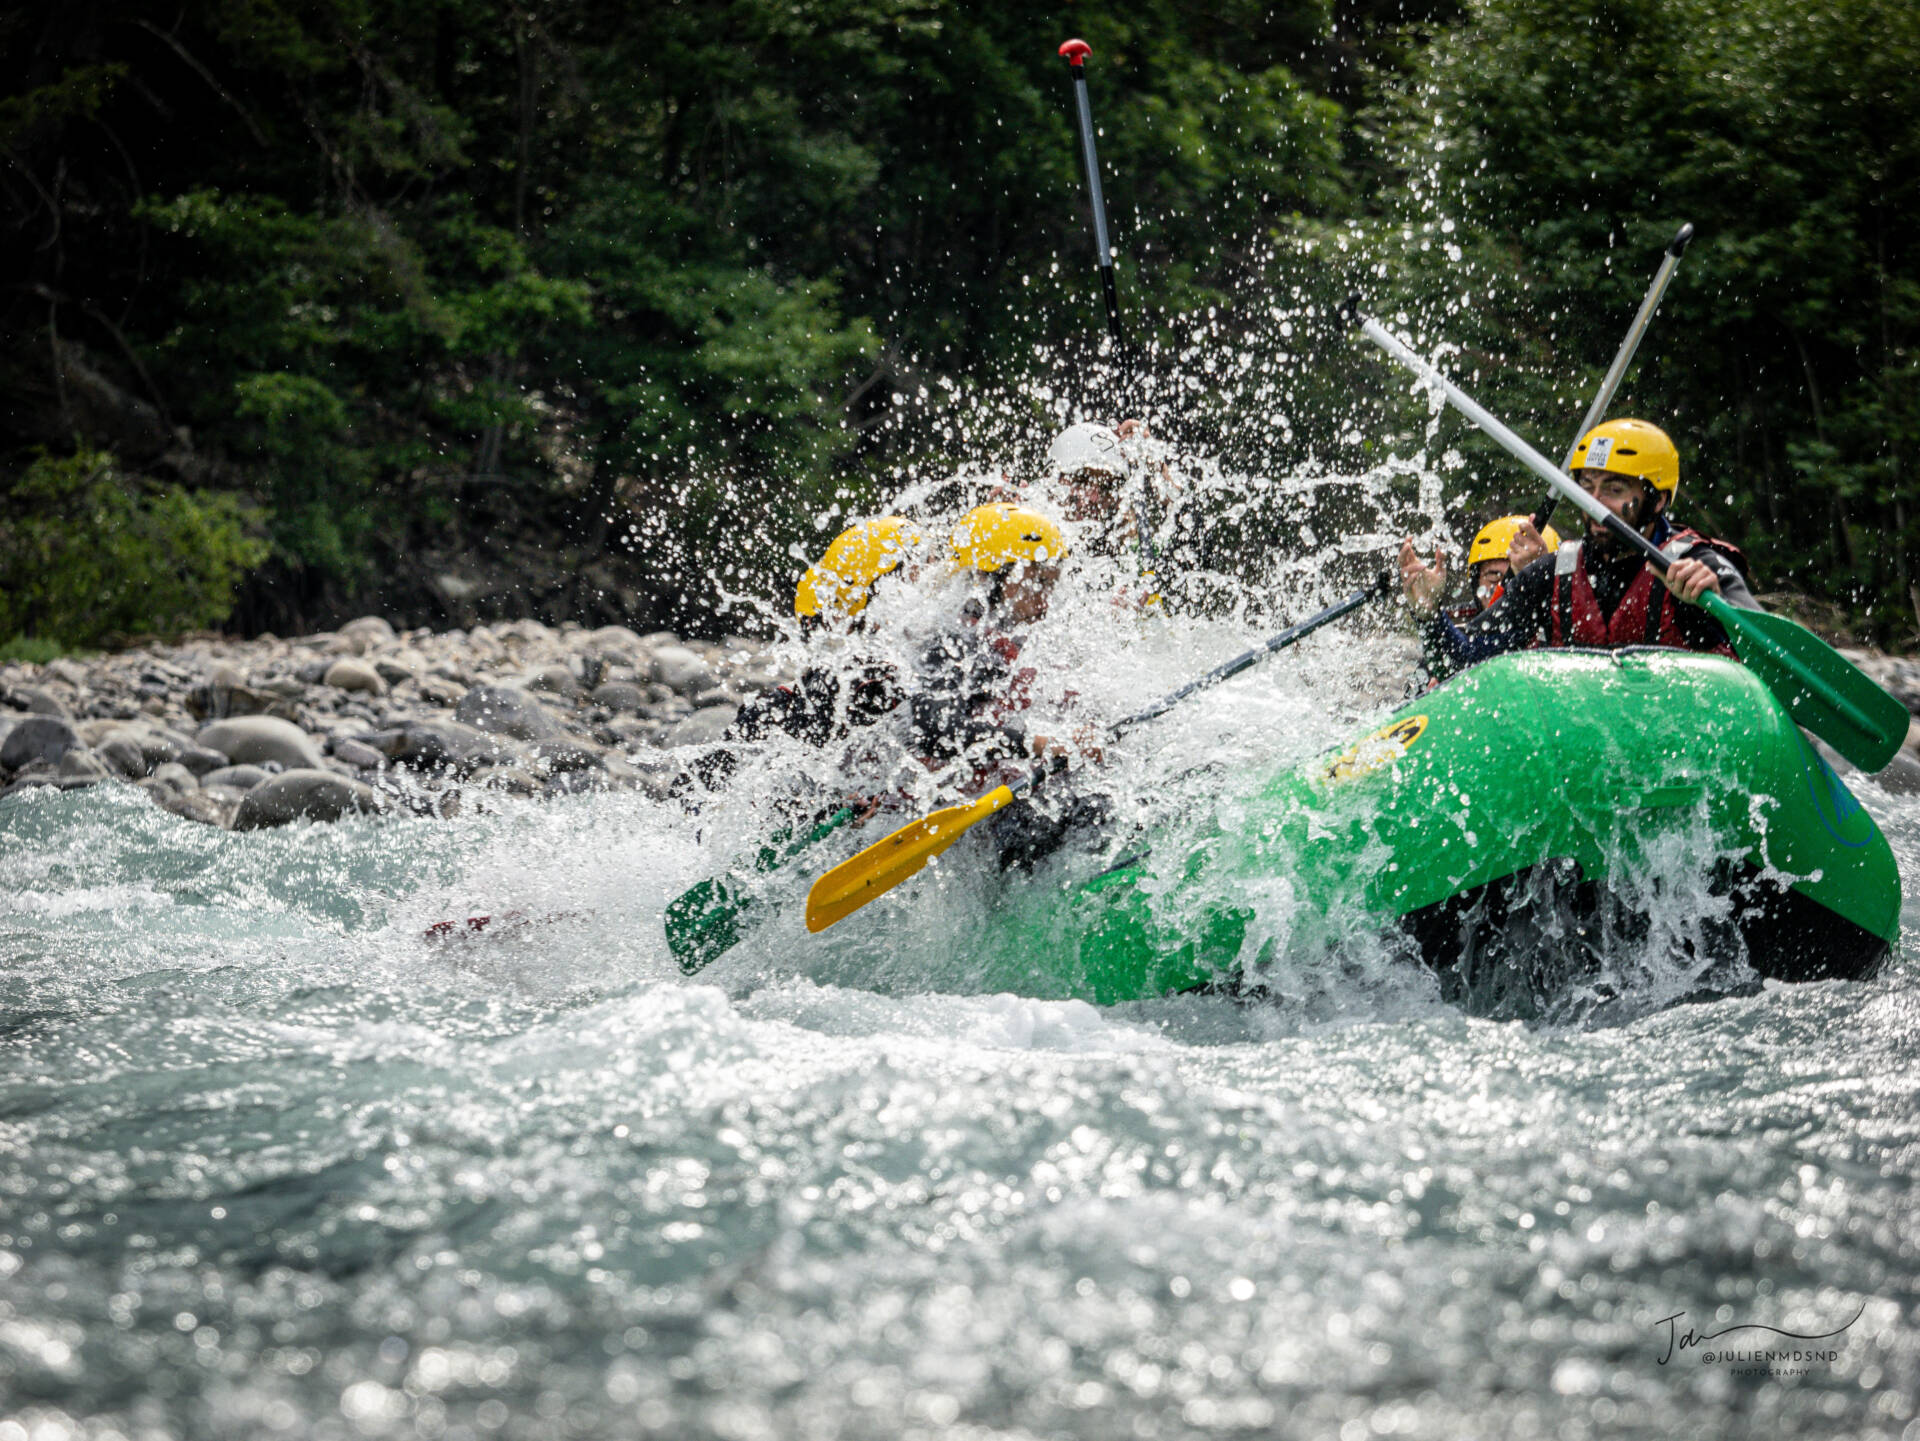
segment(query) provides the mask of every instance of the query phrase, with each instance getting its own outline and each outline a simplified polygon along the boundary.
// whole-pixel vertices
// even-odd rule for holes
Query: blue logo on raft
[[[1859,848],[1868,845],[1878,833],[1872,819],[1837,774],[1802,734],[1801,741],[1811,800],[1823,826],[1837,843],[1846,848]]]

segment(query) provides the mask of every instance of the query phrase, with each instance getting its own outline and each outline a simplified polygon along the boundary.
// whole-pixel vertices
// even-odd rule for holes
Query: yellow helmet
[[[1589,431],[1575,447],[1570,469],[1593,468],[1637,477],[1673,498],[1679,482],[1679,459],[1677,449],[1666,433],[1652,424],[1632,418],[1605,422]]]
[[[1028,507],[997,501],[974,508],[963,517],[952,534],[950,543],[954,567],[990,574],[1018,562],[1060,562],[1068,553],[1066,542],[1056,522]]]
[[[923,539],[904,516],[887,516],[859,523],[839,535],[800,581],[795,598],[795,615],[812,618],[829,611],[842,616],[853,616],[865,609],[877,580],[898,567]]]
[[[1467,562],[1470,568],[1488,560],[1506,559],[1519,526],[1530,518],[1524,515],[1515,514],[1499,518],[1489,523],[1480,530],[1471,543]],[[1549,552],[1557,552],[1561,539],[1549,525],[1541,534]]]

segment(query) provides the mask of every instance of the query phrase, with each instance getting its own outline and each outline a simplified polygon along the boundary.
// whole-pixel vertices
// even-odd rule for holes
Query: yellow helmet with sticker
[[[1672,498],[1679,483],[1679,455],[1673,442],[1661,428],[1634,418],[1606,422],[1587,432],[1575,447],[1570,465],[1571,470],[1594,469],[1637,477]]]
[[[1476,566],[1485,561],[1507,559],[1513,540],[1521,525],[1529,520],[1527,516],[1515,514],[1499,518],[1483,527],[1474,538],[1469,549],[1468,567]],[[1549,552],[1558,552],[1561,538],[1549,525],[1541,534]]]
[[[990,574],[1021,562],[1057,564],[1066,558],[1068,547],[1058,524],[1032,508],[1005,502],[996,502],[979,506],[966,514],[953,531],[950,542],[954,567]]]
[[[864,610],[879,579],[900,566],[923,539],[904,516],[886,516],[856,524],[834,539],[819,561],[808,569],[798,586],[795,599],[795,615],[815,618],[827,613],[850,617]]]

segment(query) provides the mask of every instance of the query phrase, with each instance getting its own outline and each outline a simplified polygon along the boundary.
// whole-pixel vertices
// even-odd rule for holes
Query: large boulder
[[[321,754],[313,739],[291,722],[280,718],[256,715],[226,719],[202,727],[197,736],[198,743],[223,754],[234,764],[277,762],[288,769],[321,769]]]
[[[675,645],[663,645],[652,650],[654,678],[677,693],[688,696],[714,688],[716,677],[705,659],[686,647]]]
[[[58,762],[68,751],[79,748],[81,743],[75,728],[66,720],[52,715],[33,715],[14,724],[0,744],[0,768],[17,770],[34,761]]]
[[[564,726],[525,691],[503,686],[478,686],[466,693],[454,710],[456,720],[480,730],[528,741],[562,737],[566,734]]]
[[[283,825],[299,819],[335,820],[346,814],[372,813],[379,809],[379,796],[371,787],[328,771],[316,769],[294,769],[274,777],[248,791],[232,820],[232,828],[237,831]]]
[[[393,749],[392,757],[396,762],[418,769],[448,769],[464,775],[484,765],[513,763],[523,758],[525,748],[511,739],[452,721],[433,720],[417,722],[406,727]]]
[[[636,713],[643,709],[647,701],[646,692],[637,685],[626,682],[609,680],[602,683],[592,692],[591,698],[594,704],[619,712]]]
[[[356,654],[364,654],[369,650],[394,643],[397,637],[392,625],[384,618],[377,616],[365,616],[352,621],[341,627],[339,633],[350,642]]]
[[[243,792],[269,780],[269,773],[257,766],[251,765],[225,767],[201,777],[202,788],[225,788]]]
[[[729,704],[711,706],[696,712],[675,724],[662,738],[662,745],[669,747],[708,745],[719,741],[736,716],[737,707]]]
[[[374,666],[357,658],[345,657],[333,662],[324,673],[323,684],[343,691],[364,693],[376,696],[386,695],[389,685]]]

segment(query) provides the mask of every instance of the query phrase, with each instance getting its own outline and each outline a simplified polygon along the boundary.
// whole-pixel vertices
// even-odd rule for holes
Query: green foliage
[[[826,507],[870,501],[884,472],[972,460],[979,414],[1038,432],[1064,407],[1148,403],[1173,436],[1258,472],[1460,452],[1448,494],[1460,511],[1503,509],[1532,486],[1338,332],[1332,309],[1358,287],[1548,450],[1563,448],[1674,226],[1695,221],[1698,239],[1618,406],[1665,422],[1684,452],[1688,517],[1750,545],[1766,574],[1903,616],[1920,516],[1911,458],[1920,451],[1920,9],[1888,0],[1286,0],[1155,0],[1063,21],[1057,6],[928,0],[633,1],[208,0],[158,30],[137,0],[102,0],[85,26],[0,28],[1,124],[17,203],[0,225],[15,300],[0,316],[0,379],[9,394],[0,476],[26,474],[39,447],[119,448],[129,466],[256,507],[272,559],[242,598],[254,622],[297,626],[376,604],[428,618],[437,602],[416,559],[634,541],[626,572],[658,596],[657,623],[704,624],[716,589],[782,594]],[[1067,74],[1053,47],[1075,28],[1094,46],[1094,97],[1127,326],[1153,359],[1141,392],[1085,361],[1102,325]],[[46,363],[76,354],[153,419],[113,432]],[[1291,543],[1299,520],[1248,526],[1248,548]]]
[[[38,457],[5,496],[6,521],[0,525],[0,570],[10,581],[0,593],[0,635],[55,648],[96,646],[118,636],[150,631],[169,632],[215,625],[229,616],[238,583],[266,557],[266,545],[248,534],[245,515],[235,497],[152,484],[119,471],[107,454],[84,450],[68,458]]]

